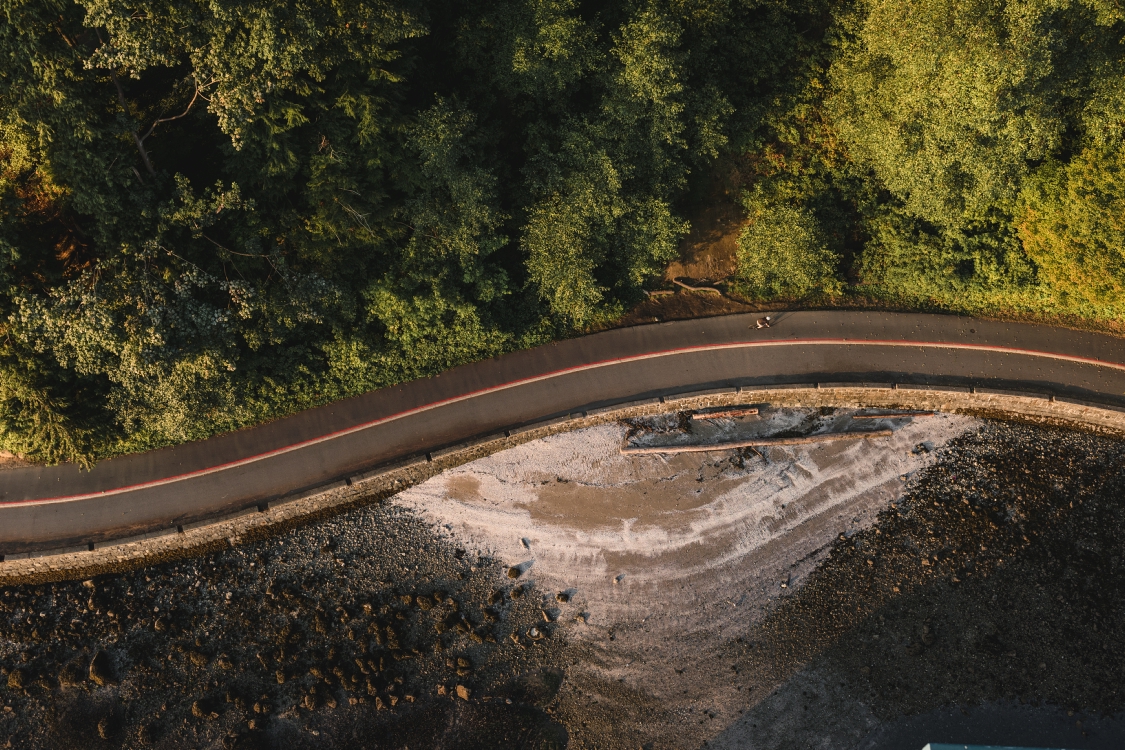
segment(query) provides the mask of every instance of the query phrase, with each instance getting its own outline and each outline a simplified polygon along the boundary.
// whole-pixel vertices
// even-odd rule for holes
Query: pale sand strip
[[[757,408],[735,408],[716,411],[693,412],[691,415],[691,420],[707,420],[723,418],[733,418],[758,415],[759,411]]]
[[[932,411],[909,411],[907,412],[900,412],[876,414],[856,414],[852,415],[852,419],[890,419],[917,418],[932,417],[936,413]]]

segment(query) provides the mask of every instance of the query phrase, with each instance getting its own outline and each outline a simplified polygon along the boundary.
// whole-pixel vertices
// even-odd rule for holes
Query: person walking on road
[[[762,318],[759,318],[756,322],[756,326],[758,329],[769,328],[771,325],[771,316],[766,316]]]

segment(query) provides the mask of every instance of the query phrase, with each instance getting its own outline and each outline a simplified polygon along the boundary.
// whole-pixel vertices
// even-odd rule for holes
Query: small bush
[[[805,298],[815,293],[838,294],[842,286],[835,273],[839,258],[828,246],[817,221],[807,210],[786,205],[756,208],[751,205],[751,222],[742,232],[738,241],[739,279],[738,290],[753,298]]]

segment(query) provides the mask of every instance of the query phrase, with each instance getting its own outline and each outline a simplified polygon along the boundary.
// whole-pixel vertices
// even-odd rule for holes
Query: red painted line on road
[[[0,506],[33,505],[80,501],[152,488],[204,476],[261,461],[345,436],[386,423],[476,397],[513,388],[572,373],[620,364],[681,354],[728,349],[779,346],[812,345],[899,346],[903,347],[957,349],[1016,354],[1101,366],[1125,371],[1125,364],[1085,357],[996,345],[919,341],[850,339],[844,338],[813,338],[809,339],[783,339],[737,342],[683,347],[599,361],[570,367],[481,389],[420,406],[304,441],[219,465],[156,480],[90,493],[39,499],[0,501]]]

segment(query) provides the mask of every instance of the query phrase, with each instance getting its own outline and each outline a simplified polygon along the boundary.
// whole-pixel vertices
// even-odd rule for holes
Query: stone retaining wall
[[[683,410],[740,404],[804,407],[837,406],[932,410],[1076,429],[1125,438],[1125,410],[1084,402],[1027,393],[967,388],[925,388],[916,386],[823,384],[777,387],[731,388],[681,394],[579,413],[438,450],[421,457],[371,471],[312,490],[225,516],[171,530],[84,548],[59,550],[9,557],[0,562],[0,585],[88,577],[206,552],[260,539],[297,525],[323,519],[361,505],[379,501],[448,469],[504,449],[553,434],[629,418]]]

